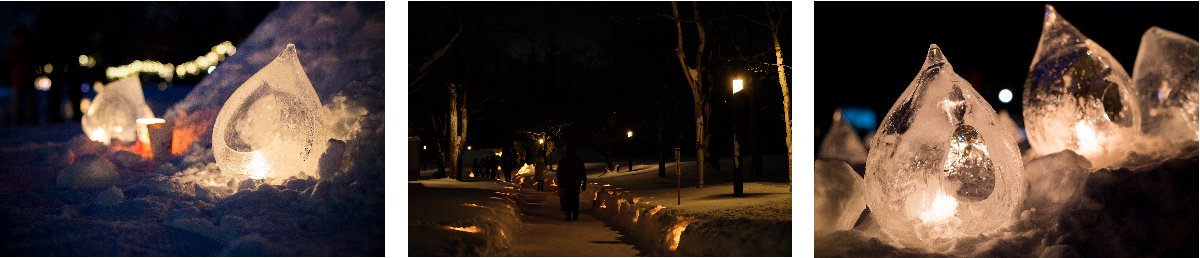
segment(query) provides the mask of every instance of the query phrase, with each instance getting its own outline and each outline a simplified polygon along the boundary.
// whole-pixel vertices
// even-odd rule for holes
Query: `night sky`
[[[236,45],[249,34],[267,14],[277,6],[278,2],[2,2],[0,6],[0,50],[7,49],[12,41],[13,33],[18,26],[23,26],[31,32],[35,43],[41,50],[40,57],[44,62],[53,64],[77,62],[78,55],[84,54],[97,58],[97,77],[103,77],[103,68],[125,65],[135,60],[150,60],[177,64],[192,60],[210,51],[211,47],[228,40]],[[203,76],[196,76],[187,81],[197,80]]]
[[[835,106],[864,106],[875,110],[878,123],[917,74],[929,45],[938,44],[957,73],[973,85],[997,111],[1008,109],[1010,114],[1020,115],[1023,85],[1041,33],[1045,2],[974,2],[970,3],[934,2],[912,3],[895,2],[879,3],[816,2],[815,7],[814,51],[815,57],[815,126],[827,131]],[[1132,71],[1142,34],[1153,25],[1197,39],[1197,2],[1145,3],[1110,2],[1096,3],[1073,2],[1065,3],[1050,2],[1061,16],[1114,56],[1128,72]],[[996,98],[1002,89],[1009,89],[1014,93],[1013,100],[1005,105]],[[1015,120],[1023,124],[1022,118],[1016,115]]]
[[[526,139],[520,134],[543,121],[572,121],[571,134],[563,137],[581,143],[591,141],[584,131],[611,124],[611,135],[620,134],[618,155],[624,155],[627,130],[635,131],[635,155],[644,155],[657,148],[656,118],[659,113],[672,113],[663,145],[681,145],[686,153],[695,137],[692,94],[675,54],[677,36],[674,21],[653,14],[671,14],[671,4],[666,2],[409,2],[409,80],[420,77],[417,68],[454,35],[460,22],[468,27],[444,56],[431,66],[432,73],[409,88],[410,130],[424,139],[430,137],[429,114],[448,111],[446,84],[468,84],[468,104],[472,109],[467,144],[481,148],[497,148],[512,145],[513,141]],[[705,85],[711,85],[711,150],[727,156],[732,149],[731,79],[743,77],[755,88],[759,139],[770,153],[784,153],[781,92],[777,76],[772,67],[758,66],[770,70],[752,74],[746,61],[737,61],[739,55],[754,56],[757,60],[775,62],[772,41],[768,30],[747,20],[767,21],[763,2],[700,2],[700,19],[715,19],[706,23]],[[791,5],[783,1],[786,14],[780,29],[786,64],[791,62]],[[695,24],[683,23],[684,48],[693,57],[697,45]],[[692,20],[692,3],[681,2],[680,17]],[[670,109],[676,101],[680,106]]]

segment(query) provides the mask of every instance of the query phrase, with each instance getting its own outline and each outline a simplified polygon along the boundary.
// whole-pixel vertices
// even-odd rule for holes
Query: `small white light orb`
[[[1011,91],[1008,89],[1004,89],[1000,91],[999,96],[999,100],[1003,103],[1009,103],[1012,99],[1013,96]]]

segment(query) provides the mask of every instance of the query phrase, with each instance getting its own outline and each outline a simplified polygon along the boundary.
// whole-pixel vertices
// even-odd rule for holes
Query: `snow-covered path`
[[[590,207],[581,206],[579,221],[565,221],[565,214],[561,210],[558,197],[553,191],[556,187],[546,185],[544,192],[537,191],[536,187],[522,187],[522,193],[526,198],[528,210],[525,215],[525,224],[520,232],[516,234],[512,248],[512,255],[520,257],[547,256],[559,257],[582,256],[639,256],[640,252],[632,245],[621,241],[627,237],[610,228],[605,226],[603,222],[592,217]]]

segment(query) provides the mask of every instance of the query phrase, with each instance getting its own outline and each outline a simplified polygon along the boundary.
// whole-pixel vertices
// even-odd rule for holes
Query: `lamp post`
[[[629,154],[628,152],[629,160],[629,165],[627,171],[632,171],[632,162],[633,164],[632,158],[633,160],[632,153],[632,138],[633,132],[628,130],[627,135],[628,140],[629,138],[628,146],[629,144]]]
[[[733,80],[732,96],[734,115],[734,128],[733,132],[734,147],[733,151],[734,167],[734,196],[742,196],[743,192],[743,166],[741,157],[739,140],[737,136],[739,127],[741,120],[741,105],[737,93],[743,89],[743,80]]]

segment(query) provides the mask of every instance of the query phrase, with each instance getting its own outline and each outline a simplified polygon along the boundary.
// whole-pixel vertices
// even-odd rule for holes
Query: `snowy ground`
[[[726,157],[721,161],[725,172],[706,171],[706,188],[696,188],[695,160],[686,156],[682,162],[682,205],[675,204],[678,192],[674,161],[668,162],[669,177],[659,178],[657,158],[635,158],[633,171],[604,171],[604,156],[582,149],[581,156],[588,171],[589,188],[580,195],[581,216],[579,221],[562,221],[564,215],[559,209],[557,196],[551,192],[558,189],[553,170],[546,173],[546,192],[537,192],[528,166],[525,170],[514,169],[514,182],[520,185],[520,198],[527,203],[518,237],[508,240],[512,245],[507,254],[524,256],[791,256],[791,194],[788,190],[785,155],[764,156],[764,176],[746,175],[745,197],[732,197],[732,158]],[[443,237],[433,243],[414,242],[413,238],[423,237],[422,233],[410,233],[410,254],[415,255],[416,249],[469,250],[465,254],[476,255],[492,252],[485,237],[479,234],[475,243]],[[435,169],[423,170],[417,182],[455,182],[447,179],[430,179]],[[410,216],[427,217],[422,211],[431,210],[425,206],[410,206]],[[488,185],[476,182],[460,182],[458,187],[483,188]],[[437,202],[446,207],[471,200]],[[428,190],[424,188],[408,188],[411,195]],[[477,195],[468,198],[478,201],[493,196]],[[628,160],[616,156],[617,164],[626,164]],[[489,179],[467,179],[471,181],[496,182]],[[412,225],[419,224],[410,217],[410,230],[415,230]],[[458,245],[466,245],[470,248],[450,248]],[[445,222],[456,221],[450,218],[439,220]]]
[[[1089,160],[1069,150],[1024,161],[1026,182],[1029,186],[1025,200],[1010,224],[997,230],[976,236],[961,238],[935,247],[943,252],[925,248],[907,248],[891,238],[879,225],[869,210],[864,212],[852,229],[816,233],[814,246],[816,257],[942,256],[999,257],[1196,257],[1197,227],[1198,179],[1197,152],[1195,146],[1185,149],[1180,157],[1133,168],[1092,169]],[[818,206],[817,216],[839,216]]]

